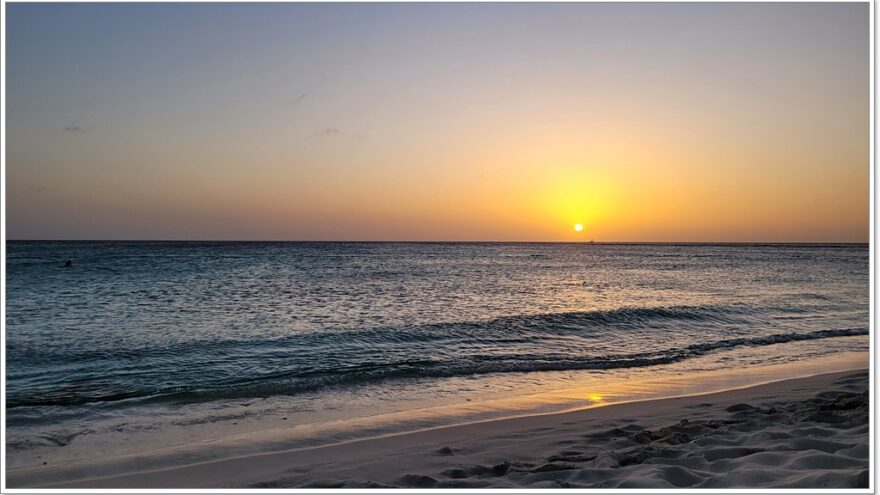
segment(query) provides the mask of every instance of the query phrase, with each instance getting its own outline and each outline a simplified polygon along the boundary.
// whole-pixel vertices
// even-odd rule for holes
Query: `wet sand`
[[[651,488],[690,487],[719,488],[868,488],[869,479],[869,399],[867,370],[854,370],[781,381],[717,393],[616,404],[571,412],[521,417],[426,430],[321,447],[255,455],[111,477],[83,480],[49,479],[37,469],[8,473],[8,486],[37,486],[67,488],[270,488],[293,487],[361,488],[380,487],[446,488],[465,487],[528,488],[588,487]]]

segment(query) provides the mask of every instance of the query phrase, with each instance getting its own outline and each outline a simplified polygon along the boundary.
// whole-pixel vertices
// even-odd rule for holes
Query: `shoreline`
[[[500,444],[483,455],[495,460],[513,456],[513,462],[522,462],[529,455],[516,453],[516,446],[506,445],[503,438],[534,430],[535,425],[542,425],[546,431],[564,430],[575,423],[610,422],[614,416],[632,415],[639,427],[653,427],[681,416],[690,416],[687,407],[710,400],[724,402],[739,398],[755,402],[761,394],[774,391],[771,396],[802,400],[831,388],[835,380],[852,375],[867,374],[867,369],[860,368],[736,387],[720,391],[602,404],[561,411],[517,416],[423,429],[352,440],[326,445],[224,458],[171,467],[84,478],[75,476],[78,470],[73,466],[55,473],[54,480],[46,479],[44,469],[27,469],[7,474],[9,486],[55,488],[160,488],[210,487],[333,486],[392,486],[431,487],[443,482],[438,476],[407,477],[407,472],[396,477],[386,471],[399,464],[402,456],[416,473],[463,460],[457,447],[444,444],[457,440],[466,442],[476,438]],[[351,467],[375,458],[390,460],[384,469],[362,471],[362,479],[351,479],[361,471]],[[466,476],[454,471],[449,481],[459,483],[445,486],[459,486]],[[317,475],[338,472],[339,476],[322,479]],[[319,467],[314,465],[315,457],[327,460]],[[803,389],[813,393],[792,394],[792,390]],[[409,452],[416,446],[423,446],[420,453]],[[583,425],[596,429],[598,425]],[[560,474],[572,470],[560,469]],[[291,477],[292,470],[300,473]]]
[[[170,410],[162,417],[150,417],[151,411],[132,411],[127,419],[82,426],[93,428],[69,442],[78,429],[61,425],[38,439],[57,438],[58,446],[49,450],[11,451],[7,442],[7,469],[11,473],[41,472],[47,479],[72,480],[114,476],[267,453],[313,448],[390,435],[502,419],[579,410],[600,405],[720,392],[779,380],[865,367],[868,362],[868,353],[845,352],[795,363],[774,364],[738,369],[710,369],[716,364],[710,359],[699,357],[683,366],[671,365],[655,369],[635,368],[627,373],[583,373],[574,375],[552,372],[541,373],[539,378],[500,375],[481,384],[491,390],[487,393],[458,396],[454,401],[432,399],[431,389],[423,389],[423,398],[397,396],[395,402],[358,402],[358,398],[385,391],[364,389],[357,394],[318,402],[307,409],[285,397],[271,398],[262,403],[232,404],[219,419],[199,422],[180,422],[178,418],[203,417],[208,409],[181,409],[176,414]],[[434,390],[477,389],[466,382],[438,385]],[[748,359],[749,351],[727,352],[728,359]],[[159,429],[152,428],[140,429],[130,425],[160,425]],[[506,387],[515,393],[497,393]],[[115,429],[117,424],[128,427],[124,430]],[[11,438],[21,442],[21,434]]]

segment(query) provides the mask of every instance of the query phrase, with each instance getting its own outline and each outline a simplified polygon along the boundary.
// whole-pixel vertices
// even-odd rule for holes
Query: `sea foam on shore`
[[[441,428],[308,449],[248,456],[168,469],[44,486],[74,488],[299,487],[526,488],[592,487],[597,488],[866,488],[869,484],[869,411],[868,372],[864,370],[824,374],[709,394],[624,403],[564,413],[529,416]],[[34,482],[36,471],[19,480]]]

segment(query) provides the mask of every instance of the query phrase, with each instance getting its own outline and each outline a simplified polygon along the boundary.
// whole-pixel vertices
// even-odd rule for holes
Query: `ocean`
[[[321,242],[10,242],[6,246],[6,449],[9,469],[69,465],[82,460],[126,456],[144,467],[153,451],[166,463],[245,453],[257,443],[289,448],[463,421],[587,406],[614,401],[751,383],[760,379],[869,363],[869,250],[867,245],[741,244],[342,243]]]

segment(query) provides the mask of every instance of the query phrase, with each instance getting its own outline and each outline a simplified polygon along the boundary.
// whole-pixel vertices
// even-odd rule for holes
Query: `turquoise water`
[[[96,439],[234,419],[306,411],[342,415],[372,401],[387,410],[405,410],[424,390],[463,402],[488,387],[499,393],[514,393],[525,382],[534,388],[562,373],[601,374],[646,371],[737,368],[817,359],[832,354],[867,350],[869,327],[869,254],[867,245],[744,245],[357,243],[11,242],[7,244],[7,452],[12,462],[99,443]]]

